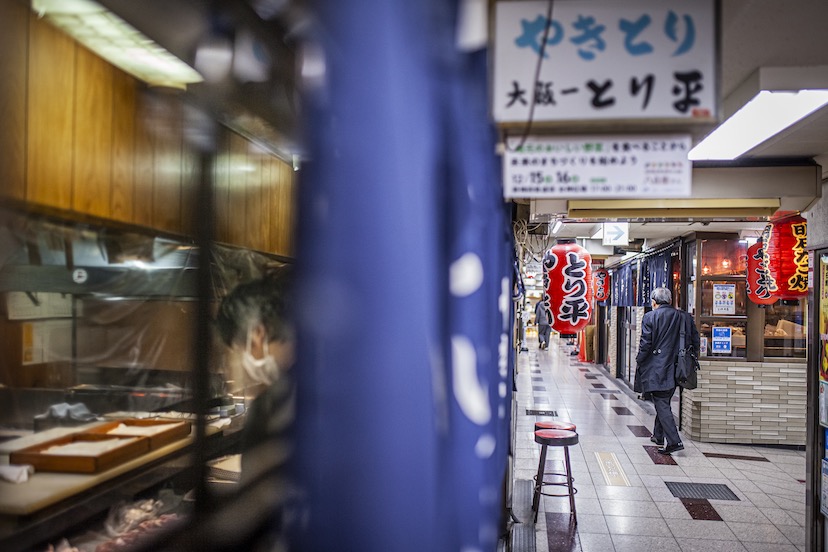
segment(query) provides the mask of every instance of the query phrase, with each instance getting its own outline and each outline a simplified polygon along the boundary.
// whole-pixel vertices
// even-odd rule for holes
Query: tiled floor
[[[542,497],[533,543],[537,552],[574,551],[660,551],[719,551],[805,551],[805,452],[784,449],[700,443],[684,440],[685,450],[668,457],[657,454],[649,439],[654,417],[651,403],[643,403],[599,366],[578,362],[564,342],[554,338],[548,350],[540,351],[534,343],[518,356],[516,438],[514,488],[528,489],[537,470],[541,446],[534,442],[533,425],[536,420],[564,420],[576,423],[580,443],[570,448],[575,486],[578,524],[572,526],[567,498]],[[666,482],[725,485],[739,500],[674,496]],[[532,526],[531,504],[513,504],[513,511],[523,532]],[[550,447],[548,455],[555,468],[562,468],[562,449]],[[557,417],[528,415],[525,410],[555,410]],[[513,552],[529,552],[515,547]]]

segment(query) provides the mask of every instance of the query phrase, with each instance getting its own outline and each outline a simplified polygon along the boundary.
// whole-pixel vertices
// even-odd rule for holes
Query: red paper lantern
[[[598,269],[593,274],[593,287],[595,300],[598,302],[606,301],[609,297],[610,293],[611,278],[608,271],[604,269]]]
[[[764,257],[763,242],[759,240],[747,250],[747,295],[750,300],[756,304],[763,305],[773,304],[779,299],[771,293],[770,287],[770,276],[766,267]]]
[[[592,299],[591,256],[586,250],[570,240],[561,239],[545,254],[543,259],[545,292],[544,299],[549,306],[552,328],[562,334],[575,334],[587,326],[592,314]]]
[[[771,222],[768,237],[765,254],[768,270],[777,290],[770,286],[771,293],[777,298],[785,300],[795,300],[806,295],[808,290],[807,220],[798,215],[783,217]]]

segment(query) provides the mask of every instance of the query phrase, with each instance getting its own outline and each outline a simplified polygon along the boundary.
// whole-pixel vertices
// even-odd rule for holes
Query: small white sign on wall
[[[736,293],[736,284],[713,284],[713,315],[735,315]]]

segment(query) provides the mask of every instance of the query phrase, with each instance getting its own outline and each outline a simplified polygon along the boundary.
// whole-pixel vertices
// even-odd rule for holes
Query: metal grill
[[[527,415],[544,416],[549,416],[556,417],[558,416],[557,411],[551,410],[537,410],[527,409],[526,412]]]
[[[665,482],[668,488],[675,497],[680,498],[703,499],[732,500],[739,501],[740,499],[731,491],[727,485],[721,484],[707,484],[676,482]]]

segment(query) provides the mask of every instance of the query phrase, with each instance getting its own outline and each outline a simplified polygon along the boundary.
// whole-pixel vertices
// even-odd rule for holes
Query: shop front
[[[693,440],[705,442],[802,446],[805,442],[806,373],[807,298],[803,295],[774,300],[772,304],[760,304],[749,298],[747,277],[748,265],[748,242],[736,236],[697,235],[685,245],[688,272],[685,286],[689,311],[694,317],[701,336],[700,371],[698,389],[684,391],[682,395],[682,429]]]
[[[669,287],[673,291],[674,303],[679,306],[680,294],[676,293],[680,271],[680,241],[674,240],[659,248],[616,266],[612,268],[612,318],[610,322],[610,353],[607,365],[613,369],[616,377],[621,378],[633,387],[635,379],[636,364],[642,317],[651,308],[649,296],[652,290],[658,287]]]

